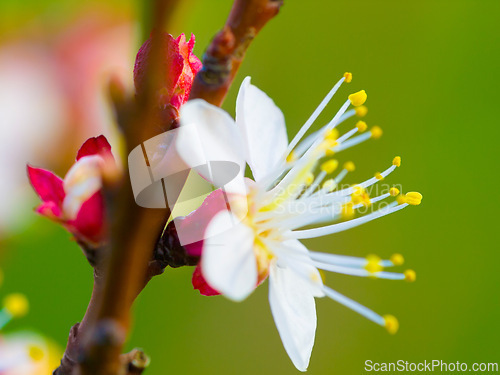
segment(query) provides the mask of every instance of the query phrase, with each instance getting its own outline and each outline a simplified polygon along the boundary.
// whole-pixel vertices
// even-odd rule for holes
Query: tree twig
[[[133,301],[153,276],[162,273],[167,263],[160,264],[153,253],[169,213],[168,209],[146,209],[136,205],[128,176],[124,175],[119,183],[104,185],[110,228],[109,246],[98,249],[90,249],[82,248],[90,263],[94,268],[94,285],[91,299],[82,322],[72,327],[70,333],[66,350],[60,367],[53,373],[59,375],[81,374],[104,375],[124,374],[124,370],[134,374],[142,372],[124,360],[121,351],[130,326],[130,311]],[[111,95],[114,99],[118,122],[123,131],[127,154],[138,145],[154,136],[171,129],[174,119],[155,105],[155,93],[151,92],[139,98],[129,98],[115,85],[111,85]],[[175,6],[180,0],[144,0],[144,7],[151,11],[142,15],[150,18],[154,27],[160,30],[164,27]],[[152,84],[161,66],[161,51],[153,45],[151,72],[147,73]]]
[[[278,14],[280,8],[283,4],[283,0],[236,0],[224,27],[214,38],[206,52],[203,61],[203,67],[196,77],[190,95],[190,99],[201,98],[217,106],[221,105],[238,70],[244,58],[246,52],[251,42],[268,21]]]

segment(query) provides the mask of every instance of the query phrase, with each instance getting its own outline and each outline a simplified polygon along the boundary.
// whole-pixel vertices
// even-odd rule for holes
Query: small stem
[[[71,375],[78,362],[81,350],[81,343],[84,336],[87,331],[89,326],[95,322],[97,316],[98,306],[98,302],[101,298],[103,289],[103,279],[96,270],[94,272],[94,280],[92,294],[85,314],[81,322],[76,324],[71,328],[66,349],[62,358],[60,367],[59,367],[54,371],[54,375]]]
[[[81,375],[115,375],[123,373],[124,364],[121,355],[122,349],[130,327],[130,312],[133,302],[152,276],[163,271],[156,261],[152,260],[153,250],[162,233],[166,220],[170,213],[169,209],[149,209],[138,206],[135,201],[130,181],[127,175],[119,186],[104,186],[107,193],[108,222],[111,223],[108,256],[103,265],[104,285],[89,309],[89,318],[84,318],[85,325],[79,333],[84,330],[81,359],[79,371]],[[174,119],[168,116],[160,116],[154,88],[154,79],[161,75],[163,69],[161,47],[153,37],[151,56],[152,63],[147,73],[148,81],[145,95],[128,102],[127,108],[117,108],[119,124],[123,131],[127,155],[137,146],[162,132],[169,130],[174,123]],[[162,31],[179,0],[145,0],[150,7],[154,28]],[[120,112],[125,112],[127,116],[120,116]],[[128,170],[126,160],[124,170]]]
[[[244,58],[246,51],[254,38],[267,22],[277,15],[280,8],[283,4],[283,0],[235,0],[232,9],[224,27],[215,37],[205,53],[202,70],[196,76],[189,99],[201,98],[219,107],[222,103]]]

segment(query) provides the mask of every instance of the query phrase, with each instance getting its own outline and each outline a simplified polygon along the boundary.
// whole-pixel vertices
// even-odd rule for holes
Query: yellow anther
[[[313,173],[311,172],[310,172],[306,175],[305,179],[305,183],[308,187],[309,186],[314,182],[315,177]]]
[[[28,348],[28,354],[30,358],[37,362],[42,360],[43,359],[45,355],[43,349],[37,346],[33,345]]]
[[[326,133],[324,138],[327,139],[331,139],[336,140],[338,138],[339,134],[338,130],[335,128],[333,128]]]
[[[366,115],[368,111],[368,108],[366,106],[362,105],[356,108],[355,107],[355,112],[356,116],[361,117],[367,116]]]
[[[383,132],[381,128],[379,126],[375,126],[371,128],[371,134],[374,139],[378,139],[382,136]]]
[[[343,76],[345,78],[345,82],[348,83],[350,83],[352,80],[352,73],[348,72],[345,72]]]
[[[401,254],[397,253],[395,253],[390,257],[390,261],[396,266],[399,266],[403,264],[404,262],[404,258]]]
[[[348,98],[353,106],[357,106],[356,107],[360,106],[364,104],[367,98],[367,94],[366,94],[365,90],[361,90],[361,91],[351,94]]]
[[[325,151],[325,155],[329,157],[333,156],[335,153],[336,152],[331,149],[326,149]]]
[[[351,195],[351,200],[353,204],[359,204],[361,203],[367,207],[371,205],[371,203],[369,195],[362,186],[356,186],[353,188],[353,192]]]
[[[353,194],[360,195],[358,194],[362,194],[366,191],[365,190],[362,186],[356,185],[357,186],[353,186]]]
[[[23,294],[17,293],[12,294],[8,295],[4,298],[3,304],[4,302],[4,308],[13,318],[17,318],[25,316],[28,312],[29,308],[29,303],[27,299]]]
[[[320,169],[321,167],[321,170],[328,174],[331,174],[338,166],[338,161],[335,159],[331,159],[321,164]]]
[[[416,281],[416,272],[410,269],[404,272],[405,278],[405,280],[409,282],[413,282]]]
[[[287,163],[290,163],[296,160],[296,156],[294,151],[292,150],[287,157],[286,160]]]
[[[397,156],[393,159],[392,164],[398,167],[402,166],[401,165],[401,157]]]
[[[390,188],[389,192],[391,196],[396,196],[400,193],[399,189],[398,189],[394,187],[392,188]]]
[[[351,202],[355,205],[356,205],[360,203],[361,203],[361,197],[359,195],[353,194],[351,196]]]
[[[353,172],[355,169],[355,164],[351,161],[349,161],[344,164],[344,169],[345,169],[349,172]]]
[[[375,173],[374,177],[378,180],[379,180],[379,181],[384,179],[384,178],[380,172],[376,172],[378,173]]]
[[[410,192],[406,194],[405,195],[405,202],[411,205],[418,205],[420,204],[423,197],[422,194],[421,194],[417,192]]]
[[[325,150],[325,151],[331,149],[339,144],[338,143],[335,139],[333,139],[327,138],[323,140],[320,145],[319,148]]]
[[[356,123],[356,126],[359,132],[363,132],[367,129],[367,125],[365,121],[361,121],[361,120]]]
[[[331,192],[335,189],[336,185],[335,181],[333,179],[329,179],[325,181],[322,186],[323,189],[329,192]]]
[[[387,331],[391,334],[396,334],[399,328],[399,323],[397,319],[392,315],[385,315],[383,316],[384,320],[384,325]]]
[[[398,204],[401,204],[399,205],[406,203],[406,196],[404,194],[400,194],[402,195],[397,196],[396,200]]]
[[[364,267],[367,272],[374,273],[379,272],[383,270],[383,266],[381,264],[381,258],[376,255],[368,255],[366,258],[367,263]]]
[[[342,206],[341,214],[344,219],[352,218],[354,215],[354,211],[352,202],[348,202]]]

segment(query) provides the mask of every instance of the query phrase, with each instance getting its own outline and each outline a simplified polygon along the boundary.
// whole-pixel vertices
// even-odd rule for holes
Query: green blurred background
[[[358,167],[349,182],[357,182],[385,168],[396,154],[403,157],[403,165],[385,182],[401,184],[405,191],[419,191],[425,196],[422,205],[340,234],[306,242],[312,250],[364,256],[373,252],[385,258],[396,252],[404,254],[407,267],[417,270],[418,280],[412,284],[327,274],[328,285],[378,312],[397,315],[402,328],[395,336],[329,299],[317,299],[318,325],[316,342],[309,369],[310,374],[363,374],[365,360],[380,362],[439,360],[447,362],[500,362],[499,286],[498,205],[498,91],[500,59],[498,21],[500,2],[496,0],[468,1],[352,1],[286,0],[281,12],[262,32],[251,47],[224,107],[233,114],[238,84],[249,74],[253,83],[267,92],[284,111],[290,136],[294,134],[331,87],[346,70],[354,73],[353,83],[343,87],[321,120],[332,116],[349,93],[365,88],[368,94],[366,122],[382,126],[385,134],[379,141],[370,141],[340,156],[342,160],[352,159]],[[297,372],[284,351],[267,303],[267,287],[262,285],[248,300],[235,304],[221,297],[203,297],[191,288],[191,268],[167,269],[164,275],[154,278],[135,305],[135,325],[128,347],[140,346],[153,358],[148,374],[292,374]],[[2,265],[6,281],[0,292],[21,291],[28,295],[32,306],[29,316],[9,325],[10,331],[29,326],[65,346],[68,329],[82,317],[91,291],[92,273],[79,250],[63,229],[39,217],[23,230],[2,241]],[[184,5],[173,32],[195,32],[197,39],[195,51],[200,57],[215,32],[222,26],[232,3],[228,0],[193,0]],[[1,2],[4,36],[17,32],[29,22],[56,23],[80,10],[81,6],[64,1]],[[115,7],[132,20],[136,9],[133,3],[109,2],[108,9]]]

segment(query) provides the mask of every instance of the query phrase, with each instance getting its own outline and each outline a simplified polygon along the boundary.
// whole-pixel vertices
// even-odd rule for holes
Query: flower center
[[[272,229],[262,230],[262,222],[256,222],[256,214],[259,210],[260,206],[257,202],[255,189],[251,188],[247,196],[248,212],[243,222],[254,231],[254,244],[253,248],[256,260],[258,275],[258,284],[262,283],[267,277],[269,273],[270,262],[276,257],[265,243],[276,234]]]

